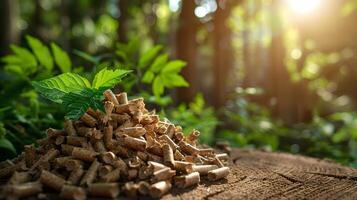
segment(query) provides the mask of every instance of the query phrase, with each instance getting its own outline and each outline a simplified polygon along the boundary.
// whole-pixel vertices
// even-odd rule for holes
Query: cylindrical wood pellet
[[[100,167],[100,164],[96,158],[92,163],[91,165],[85,174],[80,182],[81,187],[82,186],[87,185],[87,186],[91,184],[92,184],[92,183],[96,177],[98,168]]]
[[[84,113],[83,116],[81,116],[80,120],[84,122],[87,126],[91,127],[95,127],[97,124],[98,123],[96,119],[90,115],[86,113]]]
[[[91,162],[95,160],[97,153],[93,151],[91,151],[87,149],[76,147],[74,149],[73,147],[72,155],[73,157],[83,161]]]
[[[132,137],[129,136],[124,134],[122,138],[123,142],[123,145],[129,148],[141,151],[145,151],[146,147],[146,141],[144,140]]]
[[[9,191],[7,191],[11,194],[9,196],[13,195],[16,199],[18,198],[22,198],[34,195],[38,193],[42,192],[42,184],[39,182],[27,182],[29,183],[18,184],[10,186]]]
[[[160,170],[153,173],[152,181],[155,182],[165,180],[167,180],[171,178],[175,175],[176,175],[176,171],[169,169],[171,168],[166,167],[166,168]]]
[[[76,133],[76,131],[73,124],[72,120],[66,119],[65,118],[64,127],[66,132],[68,136],[74,136],[78,135]]]
[[[214,165],[193,165],[192,167],[192,171],[195,172],[199,172],[201,176],[202,175],[207,175],[209,171],[213,170],[218,168],[218,166]]]
[[[208,179],[211,181],[215,181],[222,178],[226,177],[229,173],[229,168],[227,167],[220,167],[222,168],[215,169],[208,172]]]
[[[172,185],[171,184],[170,182],[166,181],[161,181],[156,183],[152,185],[151,186],[149,192],[150,196],[153,198],[158,198],[165,194],[166,193],[170,190]]]
[[[84,173],[84,171],[82,167],[83,166],[78,166],[78,167],[72,170],[67,180],[70,184],[77,185],[81,179]]]
[[[173,151],[169,144],[164,144],[162,147],[163,153],[163,157],[164,163],[165,165],[170,167],[173,168],[174,166],[174,156]]]
[[[119,185],[116,183],[94,183],[90,185],[89,186],[87,190],[89,194],[89,195],[93,196],[102,197],[114,198],[118,196],[119,192]]]
[[[197,172],[192,172],[194,173],[190,173],[190,174],[177,177],[175,177],[175,185],[180,188],[184,188],[189,187],[195,185],[197,185],[200,181],[200,174]]]
[[[120,94],[116,95],[117,101],[118,99],[119,104],[127,104],[128,102],[127,93],[125,92],[121,92],[123,93],[118,93]]]
[[[61,191],[62,186],[64,185],[66,181],[62,178],[48,171],[44,170],[41,172],[40,181],[41,183],[58,191]]]
[[[62,188],[61,192],[59,196],[64,199],[75,200],[85,200],[86,198],[86,191],[81,187],[74,186],[68,185],[64,185]]]
[[[112,102],[115,106],[119,105],[119,103],[114,93],[109,89],[107,90],[103,93],[105,97],[107,100]]]

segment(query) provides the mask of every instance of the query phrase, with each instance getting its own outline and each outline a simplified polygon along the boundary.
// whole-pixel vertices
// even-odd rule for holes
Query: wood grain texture
[[[181,199],[278,199],[357,199],[357,169],[342,166],[334,162],[306,157],[302,156],[283,153],[275,153],[259,151],[250,151],[234,149],[231,156],[231,172],[227,179],[211,183],[204,179],[198,187],[184,190],[173,189],[171,193],[164,196],[162,199],[166,200]]]

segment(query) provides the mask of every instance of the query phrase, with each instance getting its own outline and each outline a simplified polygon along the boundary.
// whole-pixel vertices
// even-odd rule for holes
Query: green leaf
[[[150,70],[154,72],[155,73],[159,72],[165,65],[166,61],[167,63],[168,58],[168,54],[163,54],[157,57],[156,58],[153,63],[150,67]]]
[[[35,38],[28,35],[26,37],[29,45],[36,56],[41,65],[43,65],[47,70],[51,71],[53,68],[53,59],[49,50],[47,46],[46,46],[39,40]]]
[[[51,47],[54,57],[56,63],[59,67],[61,69],[62,73],[70,72],[72,64],[70,59],[67,53],[60,48],[59,46],[54,43],[51,43]]]
[[[143,83],[151,83],[153,80],[155,75],[154,74],[152,71],[146,71],[146,72],[143,77],[142,80]]]
[[[30,74],[35,72],[37,69],[37,63],[36,59],[31,52],[24,48],[14,45],[10,46],[14,54],[5,56],[1,59],[6,65],[5,69],[7,72],[15,74],[21,76],[26,76]]]
[[[1,137],[0,140],[0,148],[3,148],[10,151],[11,152],[16,155],[16,150],[12,143],[7,139],[5,137]]]
[[[150,63],[155,57],[162,48],[162,46],[161,45],[157,45],[147,51],[140,57],[138,65],[139,68],[143,68],[149,65]]]
[[[66,117],[70,119],[77,119],[81,117],[88,109],[89,108],[91,108],[95,110],[99,109],[100,110],[104,110],[103,105],[101,101],[104,99],[103,94],[104,90],[102,89],[86,88],[80,91],[81,92],[75,93],[71,92],[63,96],[63,105],[65,106],[66,112],[67,112]]]
[[[0,123],[0,138],[1,138],[5,137],[6,133],[6,130],[3,123],[1,121]]]
[[[173,60],[175,61],[170,61],[170,62],[166,64],[162,71],[162,73],[169,74],[167,73],[172,73],[176,74],[180,72],[182,68],[186,66],[187,63],[183,61],[179,60]]]
[[[1,60],[6,63],[9,64],[23,64],[23,60],[21,59],[22,58],[16,55],[9,55],[2,57],[2,59]]]
[[[4,68],[6,72],[16,75],[17,75],[23,78],[27,75],[29,74],[25,72],[23,68],[24,67],[22,67],[18,65],[6,65]]]
[[[34,56],[30,51],[24,48],[20,47],[16,45],[11,45],[10,47],[11,49],[15,54],[22,62],[22,64],[26,64],[26,66],[36,66],[37,64],[36,58]]]
[[[124,77],[132,71],[128,70],[124,70],[120,69],[113,70],[109,70],[106,68],[104,68],[95,75],[92,85],[93,88],[111,88],[120,82],[123,77]]]
[[[32,84],[37,92],[41,93],[43,96],[53,101],[58,103],[62,103],[62,102],[61,98],[66,94],[72,92],[78,92],[85,88],[89,88],[91,86],[90,85],[89,81],[85,78],[77,74],[69,73],[66,73],[47,79],[40,81],[36,81],[32,82]]]
[[[74,48],[73,53],[76,55],[84,59],[97,65],[97,63],[98,65],[100,61],[100,57],[96,57],[89,54],[85,52],[75,49]]]
[[[162,93],[163,95],[164,89],[164,87],[163,82],[161,76],[157,76],[154,80],[152,87],[153,93],[156,97],[159,97]]]
[[[128,62],[129,59],[128,58],[125,52],[123,51],[118,50],[114,52],[116,53],[115,54],[120,58],[124,61],[122,62]]]
[[[189,83],[181,76],[177,74],[164,74],[166,75],[161,75],[163,81],[165,86],[169,88],[178,87],[188,87],[189,85]]]

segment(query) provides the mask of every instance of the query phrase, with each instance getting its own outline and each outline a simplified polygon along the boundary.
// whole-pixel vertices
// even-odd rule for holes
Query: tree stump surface
[[[220,181],[212,182],[203,179],[199,185],[194,188],[189,188],[184,190],[174,189],[162,198],[163,200],[184,199],[249,199],[357,199],[357,169],[346,167],[331,161],[284,153],[265,152],[256,150],[248,150],[234,149],[231,153],[230,173],[228,177]]]
[[[233,149],[231,153],[230,162],[230,173],[227,178],[213,182],[208,181],[205,177],[202,177],[200,184],[197,186],[185,189],[180,189],[173,187],[170,192],[162,197],[163,200],[195,200],[201,199],[206,200],[211,199],[226,200],[237,199],[313,199],[352,199],[357,200],[357,169],[346,167],[331,161],[284,153],[267,152],[256,150],[249,150]],[[48,194],[49,199],[60,199],[57,193]],[[104,200],[101,198],[88,198],[88,200]],[[131,199],[129,198],[120,196],[116,199]],[[38,200],[36,196],[28,199]],[[147,197],[140,197],[140,199],[151,199]]]

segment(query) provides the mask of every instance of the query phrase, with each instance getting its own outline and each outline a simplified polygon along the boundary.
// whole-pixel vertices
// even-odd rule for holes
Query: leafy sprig
[[[1,60],[5,65],[4,69],[9,73],[14,74],[20,77],[32,79],[30,76],[35,75],[43,75],[37,77],[47,77],[53,74],[54,67],[56,63],[56,65],[62,73],[70,72],[72,69],[72,64],[68,54],[64,51],[57,45],[55,43],[51,43],[50,48],[48,47],[38,39],[31,36],[27,35],[26,40],[30,48],[26,48],[15,45],[11,45],[10,47],[14,54],[7,55],[1,58]]]
[[[121,81],[126,75],[130,73],[130,70],[121,70],[123,69],[109,70],[106,67],[96,74],[91,84],[88,79],[77,74],[73,73],[64,73],[60,75],[47,79],[40,81],[33,81],[32,84],[36,91],[46,98],[54,102],[62,104],[64,106],[67,113],[66,117],[70,119],[77,119],[83,115],[87,110],[89,108],[103,110],[103,106],[101,102],[103,99],[103,92],[108,89],[113,87]]]

